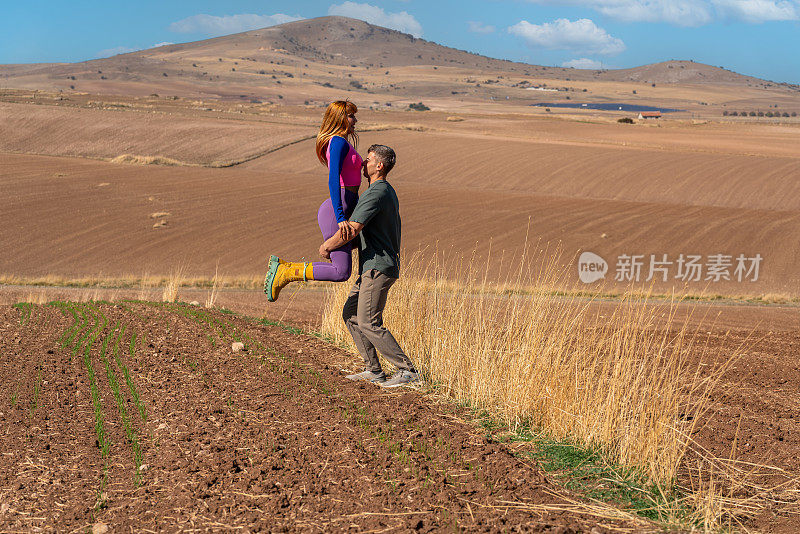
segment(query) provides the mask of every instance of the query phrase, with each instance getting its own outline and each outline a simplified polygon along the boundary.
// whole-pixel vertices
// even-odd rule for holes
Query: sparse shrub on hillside
[[[755,111],[750,111],[749,114],[750,117],[755,117],[757,115]]]
[[[364,89],[364,86],[357,80],[353,80],[348,84],[352,87],[358,89]]]
[[[788,112],[783,112],[782,115],[782,117],[788,117],[790,116]]]
[[[765,116],[770,118],[773,117],[773,112],[769,111],[765,113]]]
[[[634,120],[632,118],[628,117],[624,117],[617,120],[618,123],[630,124],[634,124]]]
[[[632,94],[637,94],[637,90],[634,90],[633,89]]]
[[[321,85],[324,86],[322,87],[333,88],[333,85],[331,83],[327,82],[326,82]]]
[[[168,77],[168,74],[165,72],[162,73],[163,77]]]
[[[762,117],[764,116],[764,112],[760,111],[758,111],[757,114],[758,117]]]
[[[419,103],[413,103],[409,105],[409,109],[417,111],[426,111],[430,110],[430,108],[421,102],[417,102]]]
[[[791,115],[791,117],[795,117],[797,116],[797,112],[792,112]]]
[[[727,110],[724,110],[722,114],[724,116],[728,116],[728,114],[729,114]]]

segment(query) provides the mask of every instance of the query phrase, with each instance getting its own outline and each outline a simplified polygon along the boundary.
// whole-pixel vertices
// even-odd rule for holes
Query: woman
[[[318,223],[325,241],[341,230],[344,239],[350,239],[355,231],[347,220],[355,207],[362,174],[362,160],[353,145],[357,145],[358,138],[355,130],[357,106],[349,101],[335,101],[328,106],[316,140],[316,154],[321,163],[328,166],[328,184],[330,195],[321,205],[318,212]],[[269,269],[265,282],[265,292],[270,302],[277,300],[280,290],[289,283],[295,281],[319,280],[341,282],[349,280],[352,264],[352,242],[330,253],[331,263],[319,262],[312,263],[286,262],[275,256],[270,257]]]

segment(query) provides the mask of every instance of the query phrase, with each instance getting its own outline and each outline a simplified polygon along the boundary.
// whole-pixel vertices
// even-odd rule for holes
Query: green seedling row
[[[82,345],[88,338],[92,331],[89,316],[84,308],[80,306],[79,310],[75,310],[70,306],[71,311],[75,312],[74,316],[76,320],[72,328],[67,331],[62,337],[62,346],[66,348],[70,348],[73,354],[77,355]],[[77,313],[80,313],[80,319],[77,318]]]
[[[95,421],[95,431],[98,443],[101,449],[101,454],[105,459],[109,456],[111,444],[110,438],[106,435],[103,412],[103,408],[95,373],[91,361],[91,350],[96,340],[100,335],[106,324],[106,320],[101,314],[95,315],[88,306],[79,306],[69,303],[55,303],[54,305],[67,310],[73,317],[74,323],[61,337],[62,347],[69,348],[75,356],[82,350],[84,365],[88,373]]]
[[[32,312],[32,304],[28,303],[17,303],[12,306],[16,308],[21,312],[20,321],[20,325],[24,325],[30,317]]]
[[[128,369],[120,356],[121,352],[119,349],[119,340],[123,335],[122,331],[117,339],[115,347],[114,354],[117,365],[121,369],[131,395],[139,413],[140,417],[143,422],[146,422],[147,416],[145,405],[141,400],[137,389]],[[137,334],[135,332],[132,336],[129,347],[129,351],[132,359],[135,359],[135,354]]]
[[[90,386],[95,418],[95,429],[98,441],[100,445],[103,457],[109,457],[111,443],[105,432],[103,410],[102,402],[100,396],[95,374],[91,361],[90,352],[95,339],[93,336],[85,346],[84,355],[84,361],[90,380]]]
[[[63,315],[71,315],[74,323],[60,336],[59,343],[65,348],[67,339],[72,333],[73,329],[77,328],[80,321],[77,311],[70,304],[63,302],[52,302],[48,305],[59,309]]]
[[[101,359],[105,367],[107,378],[117,405],[120,416],[127,439],[131,445],[136,472],[135,477],[137,483],[139,482],[140,474],[140,469],[143,457],[141,447],[136,430],[131,424],[128,415],[125,400],[121,392],[112,364],[107,356],[108,344],[109,336],[106,336],[103,341],[101,352]],[[115,358],[119,362],[119,340],[124,333],[124,326],[119,332],[117,336],[114,336],[113,347]]]

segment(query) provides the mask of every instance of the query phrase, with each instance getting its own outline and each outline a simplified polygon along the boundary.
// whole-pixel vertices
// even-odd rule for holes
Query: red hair
[[[357,113],[358,109],[356,105],[348,100],[344,101],[333,101],[327,108],[317,137],[316,146],[316,153],[318,158],[322,164],[327,166],[328,163],[326,155],[327,147],[329,142],[332,137],[338,135],[350,141],[352,145],[356,146],[358,141],[358,137],[355,131],[348,133],[349,127],[348,115]]]

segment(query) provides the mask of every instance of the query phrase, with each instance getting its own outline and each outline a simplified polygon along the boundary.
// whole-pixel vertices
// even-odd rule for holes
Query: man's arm
[[[350,222],[351,225],[355,231],[354,235],[349,239],[342,238],[342,232],[338,231],[321,245],[319,251],[320,256],[325,259],[330,259],[330,252],[339,248],[359,235],[364,227],[364,224],[357,222]]]

